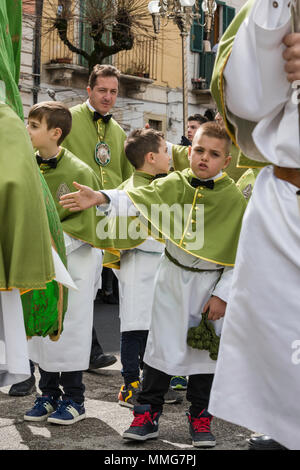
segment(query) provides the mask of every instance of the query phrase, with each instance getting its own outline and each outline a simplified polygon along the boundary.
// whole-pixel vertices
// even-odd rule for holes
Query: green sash
[[[203,187],[193,188],[189,182],[193,176],[191,169],[187,169],[180,172],[174,172],[165,178],[155,181],[146,187],[126,191],[129,197],[144,218],[151,223],[151,230],[155,237],[160,236],[171,241],[180,248],[196,257],[226,266],[234,266],[235,258],[243,214],[246,204],[244,198],[237,188],[233,180],[223,173],[222,177],[217,179],[213,190]],[[164,204],[167,211],[160,212]],[[203,232],[203,242],[201,245],[201,236]],[[189,212],[184,211],[185,206]]]
[[[260,169],[256,168],[248,168],[250,169],[246,170],[236,184],[238,188],[242,193],[245,198],[246,201],[248,202],[252,194],[253,189],[257,176],[260,171]]]
[[[5,102],[23,119],[23,108],[18,87],[20,66],[21,41],[22,31],[22,4],[21,0],[2,0],[0,3],[0,101]]]
[[[228,132],[233,142],[238,149],[238,143],[236,137],[237,132],[235,126],[229,120],[227,115],[224,88],[224,78],[223,73],[231,52],[234,40],[238,30],[242,23],[250,13],[252,7],[253,7],[255,0],[249,0],[240,11],[225,32],[220,41],[216,58],[211,85],[211,93],[224,120]],[[265,166],[268,164],[247,158],[241,151],[238,160],[238,167],[245,168],[251,167],[260,168]]]

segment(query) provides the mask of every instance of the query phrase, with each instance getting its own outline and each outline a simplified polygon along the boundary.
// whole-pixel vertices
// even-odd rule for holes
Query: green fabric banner
[[[0,139],[1,143],[0,158],[0,219],[1,223],[0,238],[0,250],[2,261],[0,271],[0,289],[5,290],[18,287],[20,290],[45,288],[47,282],[51,281],[55,276],[51,248],[51,240],[47,215],[44,201],[39,173],[28,133],[23,123],[8,105],[0,102]]]
[[[38,336],[45,336],[49,335],[50,339],[57,340],[63,330],[63,323],[68,304],[68,289],[54,280],[47,283],[45,289],[35,289],[25,293],[21,297],[23,307],[24,321],[26,333],[27,337]],[[44,199],[46,207],[53,247],[59,255],[66,268],[67,268],[67,260],[62,226],[59,219],[55,204],[47,184],[41,173],[40,174]]]
[[[231,53],[235,37],[240,26],[250,13],[252,7],[253,7],[255,0],[249,0],[243,7],[225,32],[220,41],[211,83],[211,93],[224,120],[228,132],[232,140],[238,149],[238,144],[236,138],[236,130],[233,124],[228,119],[226,108],[226,103],[224,89],[224,79],[223,72]],[[246,168],[250,167],[259,168],[266,166],[266,163],[255,161],[247,157],[240,150],[237,167]]]
[[[23,119],[23,109],[20,95],[18,87],[20,68],[21,43],[22,35],[22,4],[21,0],[2,0],[0,3],[0,101],[5,102]]]

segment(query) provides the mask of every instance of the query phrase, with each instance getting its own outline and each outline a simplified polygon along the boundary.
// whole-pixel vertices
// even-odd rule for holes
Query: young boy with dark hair
[[[68,269],[79,291],[69,291],[68,308],[65,315],[64,329],[58,342],[52,342],[48,338],[34,337],[29,343],[29,354],[32,361],[39,364],[40,378],[39,387],[43,396],[38,396],[32,409],[25,413],[24,419],[28,421],[47,421],[60,424],[73,424],[85,417],[84,398],[84,385],[82,381],[82,371],[88,369],[92,335],[94,288],[96,272],[101,269],[102,251],[93,247],[99,247],[100,240],[96,236],[97,217],[94,210],[82,211],[75,215],[63,209],[59,203],[60,196],[71,191],[72,181],[77,178],[97,190],[99,189],[98,179],[90,167],[60,145],[72,127],[72,117],[70,111],[60,102],[43,102],[33,106],[29,112],[27,128],[34,148],[38,151],[36,158],[56,205],[63,228],[67,255]]]
[[[203,313],[207,312],[217,334],[220,334],[231,284],[231,280],[241,224],[246,203],[234,182],[223,171],[229,164],[231,142],[224,128],[213,122],[202,124],[196,134],[189,152],[190,168],[180,172],[175,171],[161,180],[154,181],[146,187],[122,191],[113,191],[98,192],[74,183],[79,191],[62,197],[61,204],[72,211],[76,211],[110,202],[113,207],[122,209],[126,202],[129,215],[139,214],[166,238],[166,249],[159,266],[155,281],[151,323],[144,359],[144,377],[141,391],[137,399],[139,404],[134,407],[134,419],[129,429],[124,432],[123,438],[144,441],[158,436],[158,419],[162,412],[165,394],[168,389],[171,377],[177,374],[188,376],[187,398],[191,403],[188,415],[193,446],[199,447],[211,447],[217,444],[210,428],[212,417],[207,410],[216,362],[209,357],[208,351],[191,348],[187,343],[188,328],[199,325]]]
[[[134,233],[140,232],[141,236],[130,238],[130,231],[126,240],[115,240],[114,245],[115,250],[120,248],[120,269],[115,269],[115,273],[119,281],[119,307],[121,338],[121,353],[122,373],[124,380],[124,384],[121,388],[118,399],[120,405],[132,408],[136,403],[137,393],[140,389],[140,371],[143,367],[143,360],[151,317],[154,282],[154,278],[164,249],[164,244],[148,236],[147,232],[141,227],[135,227]],[[153,129],[136,129],[126,139],[124,147],[126,156],[135,169],[133,175],[126,181],[120,185],[119,189],[132,189],[149,185],[155,179],[166,176],[168,171],[170,158],[167,152],[167,147],[162,133]],[[170,389],[165,396],[165,403],[174,403],[181,401],[181,397]],[[106,254],[104,258],[104,266],[116,267],[116,250],[114,255]]]

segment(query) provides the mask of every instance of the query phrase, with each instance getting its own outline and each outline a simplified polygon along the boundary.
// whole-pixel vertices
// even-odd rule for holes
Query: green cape
[[[126,250],[131,249],[142,244],[148,236],[148,232],[147,221],[144,225],[143,221],[136,217],[113,217],[107,219],[109,233],[119,233],[119,226],[123,218],[124,222],[124,226],[128,221],[128,226],[134,227],[134,234],[143,233],[143,237],[131,238],[130,231],[127,230],[127,238],[115,238],[110,251],[105,251],[103,262],[104,266],[116,269],[120,269],[120,250]],[[121,184],[117,189],[124,190],[131,190],[135,188],[142,187],[149,185],[154,179],[153,175],[151,175],[145,172],[136,170],[129,179]]]
[[[57,212],[44,180],[36,166],[31,143],[23,123],[19,118],[23,118],[23,109],[18,86],[20,66],[22,13],[22,0],[3,0],[0,5],[0,99],[10,105],[0,104],[1,151],[0,156],[1,171],[0,176],[0,219],[4,228],[0,234],[0,289],[20,288],[22,301],[26,336],[43,335],[49,334],[52,339],[58,339],[63,327],[63,320],[67,305],[67,289],[53,280],[55,275],[50,241],[65,263],[65,251],[63,235]],[[15,114],[12,109],[20,116]]]
[[[173,166],[175,171],[181,171],[187,168],[189,168],[190,164],[188,157],[188,146],[174,145],[172,147],[172,154]],[[230,153],[232,157],[232,159],[229,165],[226,169],[226,173],[236,182],[241,176],[245,170],[241,169],[242,168],[237,168],[237,164],[239,155],[239,151],[234,144],[233,146],[232,144]]]
[[[155,237],[159,234],[164,238],[169,240],[183,250],[199,258],[226,266],[234,266],[236,252],[243,215],[246,203],[242,195],[236,187],[235,182],[224,173],[215,182],[214,190],[200,187],[195,189],[188,183],[193,176],[191,169],[187,169],[180,172],[174,172],[165,178],[155,181],[146,187],[125,191],[143,217],[151,223],[151,227]],[[166,218],[164,223],[159,211],[164,203],[166,209],[164,214]],[[204,209],[204,224],[199,216]],[[183,212],[184,205],[187,205],[188,212]],[[202,231],[204,236],[202,243]]]
[[[92,119],[92,114],[86,103],[76,106],[69,109],[72,113],[72,128],[70,133],[64,141],[62,145],[87,164],[94,170],[100,181],[101,189],[113,189],[117,187],[124,181],[128,179],[133,172],[133,168],[126,157],[124,150],[124,143],[126,138],[126,134],[116,121],[112,117],[109,122],[105,127],[105,135],[103,140],[109,145],[111,153],[111,160],[107,165],[102,167],[96,163],[94,155],[95,151],[95,147],[98,141],[97,125]]]
[[[64,232],[75,238],[83,241],[97,248],[101,248],[101,242],[96,234],[96,228],[99,218],[97,218],[95,208],[90,209],[78,212],[71,212],[67,209],[63,208],[59,203],[60,197],[65,194],[76,190],[72,183],[75,181],[81,184],[88,186],[97,191],[100,190],[99,180],[93,170],[86,164],[66,149],[63,148],[58,158],[58,163],[56,168],[51,168],[46,165],[42,164],[40,168],[47,183],[55,203]]]
[[[233,124],[229,120],[227,115],[224,88],[224,78],[223,73],[232,50],[234,40],[238,30],[242,23],[250,13],[252,7],[253,7],[255,0],[249,0],[243,7],[226,30],[220,41],[216,58],[214,68],[211,84],[211,93],[224,120],[228,132],[233,142],[238,149],[237,134],[237,130]],[[247,157],[240,151],[238,162],[238,167],[243,168],[253,167],[258,168],[264,167],[268,163],[258,162]]]
[[[63,329],[63,323],[68,304],[68,289],[54,280],[46,284],[46,289],[39,290],[35,289],[25,293],[21,297],[23,307],[24,321],[27,337],[38,336],[48,336],[54,341],[58,340]],[[42,182],[43,193],[51,235],[52,243],[53,247],[59,255],[66,268],[67,268],[67,260],[62,226],[60,222],[56,207],[46,182],[40,172],[41,184]]]
[[[23,108],[18,87],[20,67],[21,39],[22,33],[22,4],[21,0],[2,0],[0,3],[0,101],[4,101],[23,119]]]
[[[242,193],[246,200],[248,202],[252,194],[253,189],[257,176],[261,169],[257,168],[248,168],[250,169],[246,170],[236,184],[238,188]]]
[[[47,282],[51,281],[55,276],[51,248],[51,239],[40,178],[29,136],[23,122],[8,105],[0,103],[0,126],[1,140],[0,163],[1,170],[0,175],[0,219],[3,227],[0,233],[0,290],[16,288],[23,290],[45,288]]]

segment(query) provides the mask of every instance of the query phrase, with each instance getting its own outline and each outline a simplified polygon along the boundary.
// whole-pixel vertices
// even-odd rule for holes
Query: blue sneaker
[[[150,439],[157,438],[159,434],[158,427],[158,420],[162,412],[151,412],[151,405],[135,405],[133,415],[134,413],[134,419],[129,428],[124,432],[122,437],[125,439],[130,439],[134,440],[143,441]]]
[[[58,424],[69,425],[73,424],[85,418],[86,417],[84,405],[83,404],[79,404],[70,399],[71,400],[61,400],[58,405],[57,410],[48,417],[47,422]]]
[[[24,416],[24,420],[29,421],[45,421],[51,413],[55,411],[58,405],[58,400],[55,400],[49,396],[38,396],[35,401],[34,406],[30,410],[26,412]]]
[[[173,390],[186,390],[187,388],[187,380],[185,376],[174,376],[171,378],[170,385]]]

